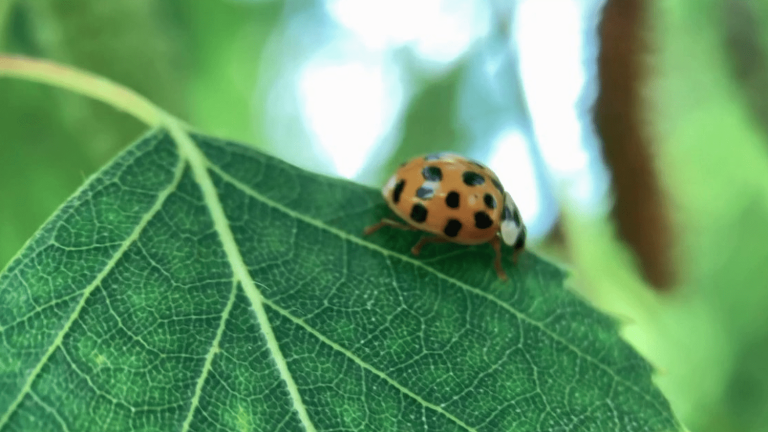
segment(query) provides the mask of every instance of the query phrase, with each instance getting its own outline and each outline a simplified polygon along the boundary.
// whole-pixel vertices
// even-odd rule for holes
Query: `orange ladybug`
[[[494,265],[500,278],[504,281],[508,278],[501,265],[501,241],[514,248],[513,261],[517,261],[518,256],[525,246],[527,230],[521,218],[517,207],[510,195],[504,189],[495,173],[482,164],[452,153],[438,153],[414,158],[400,166],[382,189],[382,194],[388,205],[398,216],[405,220],[407,225],[385,217],[379,222],[366,228],[363,234],[368,235],[385,226],[390,226],[406,230],[421,230],[436,236],[423,236],[410,251],[417,256],[425,244],[451,242],[468,245],[490,243],[496,253]]]

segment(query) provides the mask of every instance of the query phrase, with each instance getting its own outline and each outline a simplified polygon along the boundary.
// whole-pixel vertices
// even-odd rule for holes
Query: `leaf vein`
[[[33,383],[51,356],[61,345],[65,336],[79,315],[91,293],[100,285],[104,278],[108,275],[125,252],[138,238],[140,234],[150,221],[161,209],[166,199],[177,187],[182,177],[184,170],[184,164],[180,161],[177,167],[174,179],[167,188],[159,193],[156,202],[142,218],[134,229],[104,268],[83,292],[82,298],[69,318],[57,335],[53,342],[38,363],[29,374],[25,383],[15,400],[11,403],[6,411],[0,418],[0,430],[5,425],[29,392]]]
[[[9,323],[4,326],[0,325],[0,334],[11,328],[30,319],[36,315],[46,310],[70,299],[78,296],[82,294],[82,291],[77,291],[63,297],[55,299],[44,305],[40,306],[36,306],[36,308],[22,316]]]
[[[473,294],[478,295],[487,299],[513,314],[522,320],[536,327],[559,343],[579,356],[584,358],[609,374],[617,381],[623,384],[649,402],[660,411],[665,412],[651,397],[613,371],[610,367],[582,351],[545,326],[490,294],[456,279],[439,272],[433,268],[413,258],[384,248],[331,226],[321,221],[303,215],[259,193],[228,174],[219,167],[209,162],[210,169],[237,188],[254,198],[278,210],[323,230],[330,232],[346,240],[377,251],[384,255],[398,258],[415,266],[420,267],[442,279],[459,287]]]
[[[30,391],[30,395],[35,401],[39,405],[45,410],[54,416],[54,417],[60,425],[62,430],[65,432],[69,432],[69,429],[66,423],[55,409],[47,404],[39,398],[35,392]]]
[[[195,393],[191,402],[189,411],[182,427],[182,432],[188,431],[192,421],[194,413],[198,406],[203,387],[208,375],[212,368],[212,363],[215,356],[220,351],[220,342],[226,326],[226,322],[233,307],[237,289],[237,282],[233,280],[231,293],[222,315],[217,332],[207,355],[203,370],[196,385]]]
[[[300,318],[296,317],[286,310],[278,306],[265,297],[264,303],[279,313],[303,328],[329,346],[345,355],[361,367],[373,373],[401,391],[404,394],[415,400],[424,406],[428,407],[445,416],[468,431],[472,431],[476,432],[476,429],[468,425],[458,418],[442,409],[441,407],[425,400],[401,384],[394,380],[347,349],[327,338]]]
[[[291,397],[294,408],[301,422],[308,432],[315,432],[316,430],[307,412],[287,364],[286,360],[282,353],[263,305],[264,297],[256,286],[246,266],[230,227],[230,223],[226,215],[208,170],[212,165],[181,125],[171,121],[168,125],[172,137],[176,143],[180,154],[189,162],[211,216],[214,226],[236,279],[242,284],[244,292],[250,301],[257,318],[262,334],[265,339],[273,359]]]

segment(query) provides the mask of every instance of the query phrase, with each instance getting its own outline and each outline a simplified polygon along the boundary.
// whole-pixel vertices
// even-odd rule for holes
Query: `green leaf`
[[[418,259],[407,252],[420,234],[385,229],[363,238],[361,229],[389,213],[377,190],[309,173],[240,145],[194,135],[204,159],[179,151],[167,134],[157,132],[140,140],[94,177],[50,219],[0,276],[0,431],[54,430],[71,431],[300,431],[425,431],[557,431],[574,430],[649,431],[680,430],[667,402],[651,381],[651,367],[618,336],[616,324],[563,287],[564,272],[530,253],[523,254],[517,268],[508,261],[509,282],[503,284],[494,273],[490,246],[429,245]]]

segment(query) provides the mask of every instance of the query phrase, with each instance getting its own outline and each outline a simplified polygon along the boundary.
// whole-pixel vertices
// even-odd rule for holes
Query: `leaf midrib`
[[[263,304],[264,297],[255,285],[241,254],[232,232],[227,218],[208,170],[212,165],[201,150],[186,131],[178,123],[172,122],[168,125],[170,134],[176,143],[179,152],[189,163],[207,206],[216,231],[236,280],[242,284],[244,293],[250,301],[259,323],[260,329],[280,375],[286,386],[299,419],[307,432],[316,432],[316,429],[307,412],[286,361],[281,351]]]
[[[294,406],[300,419],[309,432],[315,429],[307,414],[278,345],[263,307],[264,303],[301,326],[334,349],[339,351],[361,366],[382,378],[418,402],[444,415],[469,431],[475,430],[454,416],[422,398],[341,346],[328,339],[306,323],[265,298],[257,288],[243,260],[212,181],[207,172],[208,168],[248,195],[267,205],[305,222],[352,242],[376,251],[386,256],[392,256],[421,268],[469,292],[486,298],[534,326],[567,348],[610,374],[616,382],[620,382],[650,402],[658,409],[658,405],[644,393],[617,374],[605,364],[583,352],[541,324],[493,296],[437,271],[433,268],[410,257],[388,250],[312,218],[303,215],[262,195],[225,172],[209,160],[187,134],[182,139],[171,131],[181,157],[177,166],[173,182],[159,194],[155,204],[142,218],[138,225],[105,267],[84,292],[81,301],[40,361],[32,371],[18,396],[0,419],[0,428],[5,425],[26,395],[30,393],[32,384],[50,357],[58,348],[92,292],[98,287],[124,253],[137,239],[147,224],[162,207],[168,196],[175,191],[183,176],[186,162],[190,164],[214,223],[217,232],[227,254],[236,280],[243,284],[243,289],[253,306],[273,357],[294,400]],[[199,397],[206,375],[202,373],[196,388],[195,397]],[[188,426],[196,407],[193,400],[184,428]],[[215,352],[216,342],[214,341],[206,361],[207,367]]]

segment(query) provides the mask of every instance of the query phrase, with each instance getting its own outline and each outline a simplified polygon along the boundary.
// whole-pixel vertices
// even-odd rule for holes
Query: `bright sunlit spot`
[[[577,112],[577,103],[584,89],[585,80],[583,34],[584,28],[582,11],[576,0],[521,0],[518,4],[514,22],[515,38],[513,42],[518,49],[521,75],[528,105],[540,150],[551,175],[557,183],[565,186],[565,192],[572,198],[582,211],[588,211],[604,196],[607,186],[607,180],[603,175],[601,163],[597,156],[596,142],[587,142],[582,124],[584,113]],[[550,12],[557,9],[556,15]]]
[[[374,0],[363,2],[348,0],[331,0],[326,3],[329,14],[341,25],[355,36],[340,36],[328,46],[320,50],[300,71],[297,86],[301,113],[317,147],[329,156],[338,175],[354,179],[366,162],[373,149],[380,144],[396,120],[404,104],[405,92],[398,68],[390,59],[391,50],[409,44],[422,59],[440,64],[449,63],[465,52],[471,43],[488,30],[490,15],[487,5],[481,2],[434,0],[412,2],[405,0]],[[350,39],[358,45],[353,49],[346,49]]]
[[[399,48],[406,46],[428,63],[448,65],[466,51],[472,43],[488,33],[492,21],[489,3],[464,0],[426,0],[415,2],[404,0],[330,0],[326,2],[327,13],[344,29],[337,39],[318,51],[301,69],[297,84],[300,111],[316,147],[328,157],[335,173],[346,178],[358,178],[374,149],[395,139],[390,132],[398,120],[409,93],[401,79],[401,72],[392,54]],[[605,196],[608,176],[601,176],[599,156],[584,138],[583,113],[577,112],[577,102],[582,95],[586,78],[584,66],[583,12],[577,0],[520,0],[516,5],[511,49],[519,56],[520,74],[538,148],[554,184],[565,185],[565,192],[579,206],[588,209]],[[556,208],[537,183],[537,170],[524,135],[511,129],[500,132],[493,144],[492,164],[512,192],[533,237],[546,234],[556,217]],[[355,49],[347,49],[352,40]],[[488,68],[499,67],[489,63]]]
[[[382,50],[405,43],[415,38],[422,24],[420,20],[428,6],[429,1],[416,2],[409,6],[409,0],[371,0],[363,2],[356,0],[330,0],[325,3],[330,14],[335,20],[358,36],[364,44],[373,49]]]
[[[354,178],[365,163],[371,151],[392,126],[402,105],[403,87],[396,69],[390,66],[382,58],[372,59],[352,58],[342,59],[325,57],[322,52],[307,63],[300,73],[298,85],[301,111],[317,146],[329,155],[335,166],[335,172],[346,178]]]
[[[542,210],[541,195],[538,190],[534,169],[534,163],[525,138],[518,130],[508,129],[499,134],[494,143],[492,152],[488,159],[488,165],[498,176],[505,189],[508,190],[520,210],[521,215],[527,226],[531,237],[537,237],[549,227],[542,226]]]
[[[402,45],[411,45],[423,59],[439,63],[449,63],[463,53],[473,41],[488,31],[490,15],[487,3],[470,0],[421,0],[416,2],[408,0],[330,0],[326,3],[329,12],[340,24],[357,35],[363,43],[371,49],[384,50],[396,48]]]

